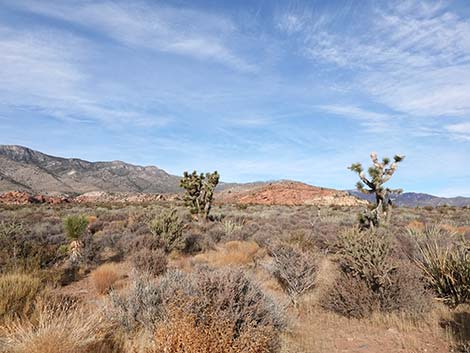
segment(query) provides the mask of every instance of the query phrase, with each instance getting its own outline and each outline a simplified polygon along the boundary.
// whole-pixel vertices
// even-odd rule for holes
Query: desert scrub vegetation
[[[160,215],[151,220],[148,224],[151,233],[158,240],[165,250],[168,253],[174,250],[180,250],[184,248],[185,243],[183,235],[183,231],[185,227],[184,221],[179,218],[176,208],[171,210],[162,212]]]
[[[38,316],[35,320],[12,321],[0,328],[0,351],[3,353],[91,353],[100,351],[98,348],[103,338],[103,322],[100,317],[91,313],[82,310],[63,307],[53,309],[46,306],[39,311]]]
[[[35,310],[36,300],[42,286],[40,279],[36,276],[28,274],[18,274],[10,273],[8,274],[0,275],[0,324],[8,319],[23,317],[28,317]]]
[[[419,318],[430,306],[430,298],[421,279],[412,263],[408,261],[399,261],[391,256],[391,240],[386,235],[371,231],[363,232],[352,230],[341,235],[336,243],[337,259],[339,266],[339,274],[332,288],[327,292],[322,300],[323,307],[345,316],[358,318],[367,317],[376,312],[402,312]]]
[[[278,344],[279,332],[285,325],[283,312],[275,300],[264,293],[257,283],[244,275],[241,271],[232,269],[212,270],[205,268],[199,268],[190,274],[175,270],[171,270],[159,278],[153,279],[142,277],[135,278],[130,290],[125,293],[111,293],[108,312],[113,321],[129,335],[144,329],[156,335],[172,345],[182,339],[187,348],[174,352],[193,352],[196,346],[190,346],[202,340],[204,332],[210,346],[225,342],[232,342],[235,346],[251,338],[252,342],[257,338],[265,337],[263,352],[272,351]],[[223,331],[211,333],[206,329],[218,327]],[[179,311],[175,312],[176,307]]]
[[[161,249],[155,249],[155,250],[143,248],[133,254],[131,258],[132,264],[133,266],[138,272],[151,275],[152,276],[157,276],[163,274],[167,270],[168,262],[168,258],[166,253]]]
[[[278,243],[269,252],[272,257],[272,262],[267,268],[285,291],[291,298],[293,302],[301,295],[314,287],[318,268],[317,262],[317,258],[312,251],[301,250],[299,247],[284,243]]]
[[[117,264],[113,263],[107,263],[100,266],[93,271],[90,276],[95,289],[99,294],[105,294],[112,290],[117,281],[122,277],[120,270]]]
[[[70,260],[72,263],[76,263],[80,261],[83,255],[83,245],[82,238],[87,230],[89,222],[87,217],[83,215],[72,215],[64,218],[63,223],[65,233],[68,238],[71,242],[69,246],[70,254]]]
[[[2,331],[0,347],[12,352],[23,352],[34,337],[34,342],[53,342],[60,335],[61,344],[53,346],[61,352],[137,353],[160,352],[191,352],[198,348],[218,352],[242,351],[288,353],[319,352],[355,351],[362,345],[369,345],[370,351],[396,352],[398,346],[404,352],[448,352],[450,344],[461,347],[468,346],[469,338],[462,323],[470,312],[467,304],[456,304],[440,295],[419,262],[424,260],[421,250],[433,244],[423,232],[433,224],[440,223],[441,236],[435,237],[441,253],[464,252],[463,239],[468,239],[469,210],[461,208],[395,208],[388,227],[380,227],[371,233],[357,231],[355,215],[360,208],[300,206],[249,206],[245,209],[234,205],[214,205],[209,222],[195,222],[179,200],[148,205],[73,205],[0,208],[0,219],[9,235],[0,239],[0,275],[29,276],[41,285],[23,309],[19,304],[5,318],[9,328]],[[85,215],[91,221],[81,239],[84,245],[78,275],[65,282],[59,276],[70,263],[67,249],[69,243],[62,222],[69,215]],[[159,236],[152,234],[149,222],[164,214],[171,214],[173,208],[184,226],[181,236],[183,247],[168,252]],[[44,330],[37,325],[39,316],[62,317],[61,306],[70,315],[67,320],[88,322],[83,312],[99,316],[100,325],[87,332],[91,340],[86,344],[67,343],[73,335],[73,325],[60,324],[67,332],[50,333],[60,325],[42,318]],[[102,270],[100,266],[114,263],[124,271],[118,282],[104,280],[103,290],[96,290],[92,279]],[[43,305],[50,306],[50,314],[41,314]],[[13,340],[15,330],[28,333],[28,340],[23,333]],[[33,344],[32,352],[44,353]],[[412,235],[407,229],[415,229],[417,233]]]
[[[434,291],[438,297],[442,299],[445,303],[452,306],[456,306],[460,304],[470,303],[470,242],[464,238],[440,226],[433,226],[418,230],[410,231],[417,243],[418,253],[416,257],[416,262],[424,274],[428,284]]]

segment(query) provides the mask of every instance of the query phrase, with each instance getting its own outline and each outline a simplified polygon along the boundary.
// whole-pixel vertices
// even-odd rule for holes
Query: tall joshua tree
[[[219,182],[220,177],[217,171],[210,173],[203,174],[203,173],[198,174],[195,170],[193,173],[184,172],[183,178],[181,179],[180,184],[185,190],[184,200],[185,204],[189,209],[191,213],[197,217],[202,216],[206,221],[209,217],[215,188]]]
[[[405,156],[395,155],[392,164],[390,158],[383,158],[380,162],[376,153],[371,153],[370,157],[373,164],[368,170],[368,178],[361,164],[357,163],[352,164],[349,169],[357,173],[360,179],[356,186],[359,191],[366,194],[375,194],[376,203],[369,213],[361,215],[360,222],[362,227],[367,228],[376,227],[380,225],[384,217],[386,221],[390,218],[391,194],[398,194],[403,191],[400,189],[391,189],[384,186],[392,177],[397,169],[399,163],[404,160]]]

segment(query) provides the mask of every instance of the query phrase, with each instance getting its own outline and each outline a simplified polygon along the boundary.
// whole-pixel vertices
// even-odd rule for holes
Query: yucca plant
[[[83,245],[81,239],[85,233],[87,229],[89,223],[87,217],[80,215],[72,215],[64,218],[63,222],[64,228],[66,235],[71,241],[69,248],[70,248],[70,258],[71,262],[75,263],[82,257],[82,253]]]
[[[450,306],[454,306],[465,303],[470,303],[470,243],[462,239],[458,239],[455,235],[449,234],[435,227],[431,228],[425,229],[416,240],[417,241],[418,255],[416,261],[417,265],[423,272],[430,286],[435,292],[440,299]]]

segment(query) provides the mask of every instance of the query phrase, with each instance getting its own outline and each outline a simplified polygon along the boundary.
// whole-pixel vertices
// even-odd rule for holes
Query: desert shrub
[[[152,250],[144,248],[134,253],[131,259],[133,265],[135,269],[141,272],[156,276],[163,274],[167,270],[168,261],[167,256],[164,251],[160,249]]]
[[[0,322],[8,318],[19,317],[24,317],[30,315],[34,310],[36,298],[41,288],[41,282],[39,278],[31,275],[23,274],[7,274],[0,276]]]
[[[138,276],[133,279],[129,289],[123,293],[111,292],[108,310],[108,315],[115,324],[126,332],[132,332],[141,328],[152,330],[155,328],[156,323],[162,320],[164,316],[165,308],[170,300],[174,299],[178,296],[186,296],[190,297],[196,295],[195,285],[192,278],[188,275],[180,271],[175,270],[168,272],[157,280],[142,276]]]
[[[272,256],[273,260],[272,264],[268,267],[268,269],[284,290],[290,295],[293,300],[313,287],[315,283],[318,268],[315,256],[310,252],[303,251],[296,247],[285,243],[283,244],[279,244],[269,251],[271,256]]]
[[[222,320],[227,320],[234,328],[235,335],[240,335],[247,327],[272,328],[277,331],[282,328],[284,323],[282,311],[273,299],[264,294],[258,285],[243,275],[242,271],[226,270],[212,271],[206,268],[201,268],[190,274],[176,270],[168,271],[165,275],[153,280],[146,278],[135,278],[129,292],[120,294],[112,291],[108,314],[112,321],[127,332],[132,332],[140,328],[144,328],[152,332],[165,320],[171,319],[171,307],[175,305],[186,313],[195,316],[199,322],[204,322],[209,315],[213,315]]]
[[[150,232],[163,243],[164,248],[166,252],[171,252],[171,251],[180,249],[184,247],[184,239],[183,237],[184,223],[177,214],[177,210],[173,208],[173,210],[166,212],[161,213],[161,214],[149,222],[148,225]]]
[[[7,272],[21,270],[26,272],[30,272],[50,266],[60,259],[60,255],[57,251],[60,243],[43,234],[31,233],[31,229],[21,222],[14,219],[10,221],[2,221],[0,224],[0,272]]]
[[[421,278],[411,262],[399,262],[390,256],[391,245],[389,240],[374,232],[359,232],[351,231],[338,238],[337,249],[339,257],[340,273],[333,286],[321,299],[322,306],[348,317],[366,317],[376,311],[385,312],[403,312],[412,316],[421,316],[430,306],[429,295],[425,290]]]
[[[391,244],[389,239],[385,236],[372,231],[362,232],[353,229],[340,235],[336,243],[337,254],[339,254],[339,262],[342,271],[359,277],[375,290],[381,288],[388,280],[389,275],[397,269],[390,256],[391,250]]]
[[[64,227],[67,237],[71,240],[79,240],[85,232],[87,228],[89,222],[87,217],[82,215],[72,215],[64,218],[63,223]]]
[[[455,306],[459,304],[470,302],[470,243],[466,240],[457,238],[454,234],[450,234],[444,230],[433,227],[424,229],[421,233],[415,234],[418,250],[416,261],[419,267],[423,271],[428,283],[438,296],[444,300],[448,305]]]
[[[102,320],[94,315],[76,310],[68,310],[64,307],[54,310],[46,307],[41,310],[38,316],[34,321],[25,320],[15,321],[6,325],[0,329],[0,345],[3,353],[91,353],[96,351],[92,349],[101,339]]]
[[[100,294],[104,294],[110,291],[118,280],[121,278],[120,274],[116,264],[114,263],[108,263],[103,265],[102,265],[96,269],[91,273],[91,280],[93,284],[96,291]]]
[[[200,299],[199,304],[203,303],[205,307],[210,307],[214,312],[236,324],[239,329],[245,326],[254,325],[261,327],[267,326],[279,329],[283,328],[284,324],[282,311],[274,300],[265,294],[257,283],[245,276],[241,270],[225,269],[211,271],[208,269],[204,268],[199,270],[196,274],[199,294]]]
[[[193,353],[202,352],[225,353],[264,353],[274,351],[276,347],[272,344],[275,340],[276,334],[272,328],[268,327],[257,328],[252,326],[244,328],[243,332],[236,334],[236,328],[233,322],[211,315],[210,315],[202,322],[193,314],[187,313],[178,308],[174,308],[168,318],[156,328],[155,333],[154,346],[147,352],[152,353],[168,352],[169,353]]]
[[[412,263],[410,267],[406,266],[400,267],[397,271],[390,275],[389,280],[379,289],[374,289],[365,281],[361,278],[350,273],[342,272],[339,276],[330,290],[324,294],[321,300],[321,304],[324,308],[338,313],[347,317],[361,318],[368,317],[375,312],[402,312],[414,318],[419,318],[428,310],[431,304],[431,299],[428,292],[424,289],[421,280],[416,271],[410,270]]]

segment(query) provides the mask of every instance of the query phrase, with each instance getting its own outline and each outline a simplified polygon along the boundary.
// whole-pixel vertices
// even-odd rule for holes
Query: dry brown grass
[[[121,277],[121,273],[120,269],[118,265],[114,263],[109,263],[102,265],[96,269],[91,273],[91,280],[96,291],[100,294],[105,294],[109,292],[113,288],[116,283]]]
[[[237,266],[252,265],[256,263],[256,261],[265,255],[264,249],[261,249],[258,244],[253,241],[231,241],[219,246],[216,250],[205,252],[207,253],[196,255],[194,258],[194,262],[199,263],[206,263],[214,267],[233,266]]]
[[[0,329],[0,351],[3,353],[90,353],[95,352],[96,345],[103,339],[103,327],[102,322],[98,316],[90,314],[84,311],[72,310],[63,307],[55,310],[48,308],[43,308],[39,313],[37,318],[34,322],[29,320],[15,321],[6,325]]]
[[[41,288],[41,282],[39,278],[32,275],[24,274],[7,274],[0,276],[0,323],[4,320],[15,317],[23,317],[31,314],[34,309],[36,298]]]
[[[415,353],[422,352],[445,353],[449,352],[449,344],[444,331],[440,328],[441,313],[437,310],[431,313],[420,321],[413,321],[409,317],[399,314],[374,313],[369,319],[350,319],[322,309],[315,303],[316,299],[307,296],[299,306],[293,326],[291,331],[283,335],[281,353],[329,353],[352,352],[377,353]]]

